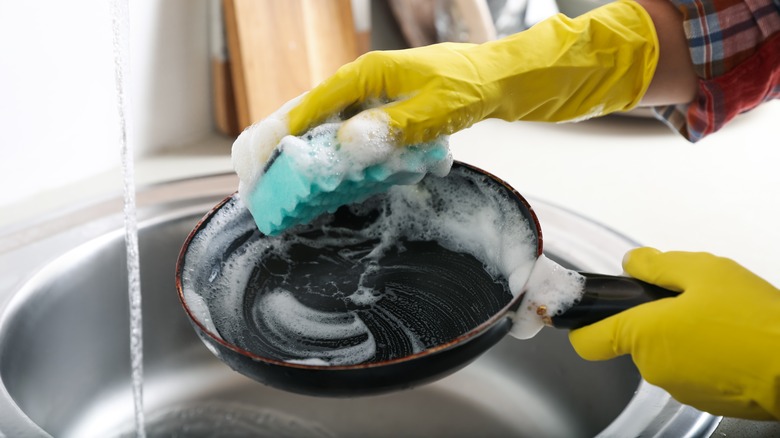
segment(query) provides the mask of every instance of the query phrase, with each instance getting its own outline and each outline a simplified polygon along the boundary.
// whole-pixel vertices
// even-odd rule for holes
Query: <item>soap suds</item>
[[[308,223],[323,213],[331,213],[341,206],[362,201],[395,185],[408,185],[417,183],[428,173],[442,177],[448,173],[453,161],[446,135],[428,142],[400,147],[391,134],[388,115],[383,110],[371,109],[360,112],[346,123],[337,115],[299,136],[290,136],[287,126],[287,113],[299,100],[294,100],[262,121],[246,129],[234,142],[232,156],[234,169],[239,177],[239,192],[261,231],[266,234],[275,235],[295,225]]]
[[[269,329],[266,333],[276,347],[283,350],[286,355],[297,358],[294,361],[324,362],[331,365],[340,365],[360,363],[370,360],[376,349],[374,337],[362,321],[354,315],[341,313],[319,311],[305,306],[286,290],[275,290],[264,295],[254,306],[254,320]],[[344,339],[358,339],[346,345],[340,344],[334,348],[312,348],[310,344],[301,344],[300,339],[313,339],[328,341],[336,341]]]
[[[245,191],[253,186],[278,144],[284,137],[289,135],[288,118],[289,111],[301,101],[303,95],[289,101],[269,116],[257,123],[245,129],[234,142],[231,155],[233,167],[239,178],[240,191]]]
[[[525,295],[520,307],[513,317],[514,324],[509,334],[518,339],[529,339],[536,335],[544,326],[550,324],[550,318],[561,314],[577,303],[584,293],[584,287],[585,277],[576,272],[563,267],[543,255],[537,259],[530,276],[527,279],[523,288]]]

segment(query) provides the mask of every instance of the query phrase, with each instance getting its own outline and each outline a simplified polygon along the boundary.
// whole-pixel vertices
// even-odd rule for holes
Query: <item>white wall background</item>
[[[0,208],[45,190],[115,169],[119,166],[110,8],[110,0],[0,0]],[[129,97],[132,134],[137,157],[147,156],[197,140],[211,132],[208,32],[208,0],[130,0],[130,82]]]

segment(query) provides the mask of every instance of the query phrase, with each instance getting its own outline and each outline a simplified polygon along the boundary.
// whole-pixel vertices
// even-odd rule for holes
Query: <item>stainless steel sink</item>
[[[350,399],[321,399],[285,393],[248,380],[217,360],[197,338],[178,302],[174,284],[174,266],[181,244],[198,219],[214,204],[233,191],[237,183],[232,175],[221,175],[166,184],[139,190],[140,249],[144,321],[144,399],[148,436],[168,436],[176,429],[181,436],[212,436],[218,431],[227,436],[330,436],[357,437],[406,436],[496,436],[709,436],[721,419],[679,404],[663,391],[644,382],[628,358],[596,363],[583,361],[572,351],[565,332],[547,328],[530,342],[508,338],[465,369],[437,383],[389,395]],[[133,412],[130,377],[128,310],[120,199],[111,199],[0,234],[0,429],[7,436],[105,437],[132,434]],[[579,269],[617,274],[622,253],[634,243],[622,236],[563,209],[531,199],[542,223],[547,256]]]

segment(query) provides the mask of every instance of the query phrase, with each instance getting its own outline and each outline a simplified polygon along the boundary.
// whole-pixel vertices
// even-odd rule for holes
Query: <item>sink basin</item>
[[[139,190],[138,207],[144,331],[144,402],[148,436],[166,436],[177,430],[181,436],[209,436],[218,430],[226,436],[311,436],[370,437],[393,436],[573,437],[608,436],[710,436],[720,419],[675,402],[667,393],[643,381],[627,357],[599,363],[582,361],[569,345],[566,332],[547,328],[529,342],[506,338],[474,363],[444,380],[414,389],[381,396],[345,399],[325,399],[287,393],[258,384],[231,370],[211,354],[193,331],[177,299],[174,278],[175,263],[183,241],[202,215],[238,185],[230,174],[174,182]],[[128,306],[120,198],[84,207],[0,237],[0,431],[9,436],[103,437],[133,435],[133,407],[130,378]],[[582,217],[538,200],[530,199],[541,221],[548,256],[575,269],[619,274],[619,259],[635,243]]]

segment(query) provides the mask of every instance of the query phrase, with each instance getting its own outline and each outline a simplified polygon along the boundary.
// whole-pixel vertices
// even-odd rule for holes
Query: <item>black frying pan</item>
[[[512,295],[506,280],[487,271],[485,264],[472,255],[445,247],[432,240],[418,240],[401,237],[378,258],[366,257],[380,242],[360,234],[376,224],[383,208],[383,195],[377,196],[356,207],[346,207],[280,237],[269,237],[260,233],[236,194],[222,201],[198,223],[183,245],[177,265],[176,280],[179,298],[196,331],[211,351],[235,370],[255,380],[287,391],[320,396],[357,396],[406,389],[437,380],[464,367],[502,339],[512,327],[511,317],[521,304],[524,294]],[[546,321],[557,328],[578,328],[647,301],[673,296],[673,292],[630,278],[585,273],[585,294],[576,305]],[[446,181],[469,191],[477,180],[490,185],[499,202],[520,213],[528,223],[533,243],[529,256],[534,259],[542,255],[542,237],[540,223],[527,201],[504,181],[473,166],[456,162]],[[420,184],[439,184],[437,177],[428,177]]]

